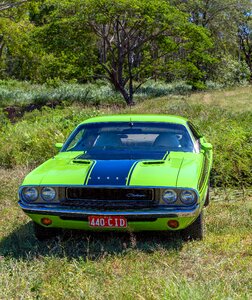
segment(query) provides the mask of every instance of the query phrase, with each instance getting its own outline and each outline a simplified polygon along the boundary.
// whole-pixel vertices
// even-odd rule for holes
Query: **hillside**
[[[251,87],[240,87],[226,90],[220,90],[183,95],[171,95],[143,100],[139,99],[134,107],[124,109],[121,105],[107,106],[88,106],[76,102],[69,106],[64,105],[28,112],[12,124],[3,113],[1,118],[0,141],[0,212],[0,299],[121,299],[252,299],[252,293],[252,230],[252,207],[251,148],[252,114]],[[211,177],[211,204],[205,211],[205,222],[206,238],[200,242],[183,242],[178,236],[165,233],[125,234],[98,234],[65,232],[65,234],[47,242],[38,242],[33,235],[31,222],[21,211],[17,204],[17,188],[30,169],[55,153],[53,143],[63,141],[70,131],[83,119],[97,114],[128,113],[156,113],[181,115],[189,118],[202,130],[214,147],[214,167]]]

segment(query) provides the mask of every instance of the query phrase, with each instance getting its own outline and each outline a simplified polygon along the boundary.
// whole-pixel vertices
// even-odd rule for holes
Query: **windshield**
[[[70,136],[61,151],[83,151],[83,155],[81,155],[80,159],[100,159],[104,160],[108,159],[112,160],[119,159],[147,159],[158,160],[162,159],[171,151],[193,152],[194,149],[192,140],[185,126],[179,124],[146,122],[112,122],[108,123],[92,123],[80,125]]]

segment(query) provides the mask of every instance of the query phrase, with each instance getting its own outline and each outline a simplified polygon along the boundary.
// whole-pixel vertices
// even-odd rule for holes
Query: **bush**
[[[41,163],[47,159],[53,156],[56,152],[54,145],[57,142],[63,142],[74,127],[79,123],[89,117],[96,116],[98,111],[89,109],[81,111],[82,110],[76,108],[56,109],[45,108],[41,111],[36,110],[31,113],[28,113],[24,116],[23,120],[15,124],[7,124],[0,130],[0,142],[1,146],[0,157],[0,166],[7,167],[9,168],[18,165],[33,166]]]
[[[138,97],[158,97],[175,94],[184,95],[190,93],[192,89],[192,86],[182,81],[180,81],[169,83],[158,81],[149,80],[148,82],[147,82],[138,89],[136,95]]]
[[[247,83],[250,75],[250,72],[248,67],[245,61],[241,60],[241,62],[229,55],[228,54],[227,56],[223,57],[216,67],[214,79],[214,81],[219,83],[225,86],[230,86]]]
[[[211,182],[213,186],[240,186],[244,187],[252,184],[251,170],[252,168],[252,143],[251,139],[252,123],[252,115],[250,112],[238,113],[232,113],[221,108],[198,104],[190,104],[185,100],[177,99],[168,101],[166,105],[159,106],[159,113],[180,115],[188,118],[194,122],[201,130],[214,147],[214,163],[211,178]],[[69,108],[57,109],[44,108],[41,112],[36,110],[30,113],[26,113],[22,120],[15,124],[10,124],[7,119],[3,119],[2,126],[0,130],[0,142],[1,146],[0,157],[0,165],[6,167],[13,167],[17,165],[23,165],[34,166],[39,164],[51,157],[56,153],[53,145],[57,142],[63,142],[74,127],[80,122],[89,117],[95,116],[103,112],[93,109],[81,109],[77,107],[67,107]],[[142,112],[143,108],[136,108],[133,112]],[[149,110],[153,110],[153,104]]]
[[[98,84],[87,84],[65,83],[55,79],[52,80],[48,79],[47,83],[43,85],[34,85],[27,82],[7,81],[0,81],[0,107],[3,107],[11,105],[17,105],[22,106],[32,104],[40,106],[60,103],[64,102],[69,105],[76,102],[86,105],[119,104],[124,103],[122,97],[111,88],[110,85],[99,81]]]
[[[167,109],[166,108],[166,113],[180,115],[190,119],[204,134],[213,145],[214,149],[214,160],[211,179],[212,186],[238,186],[243,187],[252,185],[252,179],[251,175],[252,165],[252,142],[251,138],[252,126],[252,115],[250,112],[234,113],[223,109],[219,107],[215,107],[199,104],[190,105],[185,101],[178,101]]]

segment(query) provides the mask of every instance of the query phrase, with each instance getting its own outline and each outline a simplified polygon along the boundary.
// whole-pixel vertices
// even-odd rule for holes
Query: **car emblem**
[[[130,198],[144,198],[147,196],[144,194],[137,194],[133,193],[129,193],[125,195],[127,196],[125,197]]]

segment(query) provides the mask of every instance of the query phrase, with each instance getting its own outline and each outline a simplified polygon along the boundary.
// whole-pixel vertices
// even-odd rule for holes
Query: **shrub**
[[[148,82],[147,82],[138,89],[136,95],[137,97],[141,96],[142,97],[158,97],[175,94],[178,94],[182,95],[187,94],[192,91],[192,86],[182,81],[179,81],[171,83],[165,83],[165,82],[149,80]]]
[[[0,153],[0,165],[8,168],[17,165],[28,165],[33,166],[41,163],[54,155],[56,151],[53,145],[57,142],[63,142],[72,129],[80,122],[89,117],[97,115],[99,111],[91,110],[85,110],[81,111],[76,108],[58,109],[53,110],[48,108],[46,108],[41,111],[36,110],[31,113],[27,113],[24,117],[23,120],[15,124],[6,124],[2,130],[5,133],[0,135],[0,144],[2,145]]]

